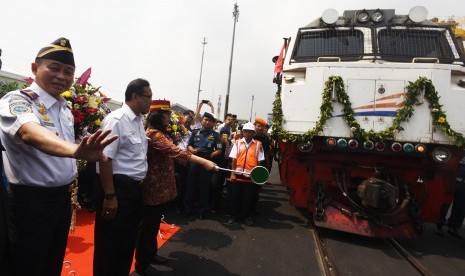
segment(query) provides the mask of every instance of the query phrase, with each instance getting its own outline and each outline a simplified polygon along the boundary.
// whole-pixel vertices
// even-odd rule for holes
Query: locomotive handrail
[[[339,57],[318,57],[317,62],[341,62],[341,58]]]
[[[422,57],[416,57],[412,59],[412,63],[439,63],[439,58]]]

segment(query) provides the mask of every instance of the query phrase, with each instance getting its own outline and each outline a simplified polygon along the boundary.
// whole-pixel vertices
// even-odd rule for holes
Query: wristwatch
[[[109,194],[105,194],[104,197],[106,200],[110,200],[114,198],[116,194],[114,193],[107,193]]]

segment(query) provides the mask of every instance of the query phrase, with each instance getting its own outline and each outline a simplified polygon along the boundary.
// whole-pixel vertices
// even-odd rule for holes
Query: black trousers
[[[231,182],[232,202],[232,216],[236,219],[242,219],[250,217],[255,201],[256,194],[258,194],[258,186],[252,183]]]
[[[460,182],[456,182],[454,194],[454,199],[452,207],[451,214],[447,222],[447,226],[454,229],[459,229],[462,225],[464,221],[465,215],[465,183]]]
[[[184,202],[185,191],[186,189],[187,176],[188,170],[187,172],[187,167],[176,162],[175,163],[175,172],[176,186],[177,196],[175,200],[175,204],[176,208],[180,211],[183,210]]]
[[[223,171],[219,171],[215,173],[212,173],[212,185],[210,191],[210,209],[219,212],[223,209],[221,205],[223,192],[223,187],[226,177],[227,172]]]
[[[94,249],[93,270],[94,276],[128,276],[131,268],[135,247],[138,227],[142,216],[142,188],[139,181],[135,181],[128,176],[115,174],[113,177],[115,191],[118,203],[118,210],[115,218],[111,220],[105,220],[102,216],[104,192],[100,184],[97,190],[97,207],[94,234]]]
[[[136,251],[136,264],[135,266],[137,271],[144,271],[150,265],[151,261],[157,254],[158,248],[157,237],[160,227],[161,218],[163,213],[166,209],[166,204],[159,205],[143,205],[143,216],[142,221],[139,227],[137,238]]]
[[[185,202],[185,209],[186,213],[190,213],[193,211],[195,202],[196,194],[197,190],[199,190],[199,214],[204,214],[207,210],[209,201],[211,182],[212,184],[212,172],[206,170],[200,165],[193,163],[188,163],[188,177],[186,187]]]
[[[71,217],[71,209],[69,185],[51,188],[45,188],[11,184],[8,192],[9,200],[9,236],[11,249],[12,263],[14,274],[18,276],[29,275],[60,276],[66,247]]]

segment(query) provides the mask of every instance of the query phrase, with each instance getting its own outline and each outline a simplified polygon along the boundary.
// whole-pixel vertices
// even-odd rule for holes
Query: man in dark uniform
[[[74,79],[75,63],[69,39],[60,38],[40,50],[31,68],[36,80],[27,89],[10,92],[0,100],[0,139],[6,150],[2,153],[6,177],[9,183],[8,226],[13,275],[29,275],[60,276],[70,226],[71,212],[70,188],[77,174],[76,159],[84,159],[90,161],[106,161],[107,157],[103,155],[103,148],[114,141],[117,137],[105,139],[109,132],[99,131],[89,137],[85,137],[79,145],[75,144],[73,116],[61,94],[69,89]]]
[[[458,171],[456,177],[454,196],[450,217],[446,221],[446,215],[450,205],[444,206],[441,209],[441,214],[440,223],[437,224],[437,229],[436,234],[443,235],[442,228],[443,225],[447,225],[448,229],[448,233],[454,237],[458,238],[462,238],[458,230],[460,229],[463,224],[465,217],[465,154],[459,162]]]
[[[447,223],[448,229],[448,233],[453,236],[457,238],[462,238],[458,230],[462,227],[464,221],[465,215],[465,157],[461,161],[461,173],[459,179],[456,180],[456,184],[455,188],[454,199],[450,216]]]
[[[194,130],[191,135],[188,144],[188,151],[193,154],[209,160],[215,159],[217,157],[221,154],[221,147],[220,135],[213,130],[216,120],[215,116],[211,113],[205,112],[201,121],[202,128]],[[212,181],[212,172],[206,170],[200,165],[189,163],[188,168],[188,176],[186,188],[185,202],[185,214],[190,215],[194,208],[194,204],[197,187],[199,187],[200,192],[199,201],[199,218],[203,219],[207,210],[209,199],[210,189]]]

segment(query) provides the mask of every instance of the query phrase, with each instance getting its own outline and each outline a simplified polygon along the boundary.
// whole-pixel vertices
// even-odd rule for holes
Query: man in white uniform
[[[117,137],[105,139],[109,132],[97,132],[89,137],[85,137],[79,145],[74,144],[74,120],[65,100],[60,94],[69,89],[74,79],[75,66],[73,53],[68,39],[60,38],[40,50],[31,68],[36,80],[26,89],[9,93],[0,100],[0,138],[4,147],[3,158],[5,173],[9,183],[8,192],[9,202],[8,221],[12,272],[5,275],[29,275],[60,276],[61,272],[71,218],[71,208],[69,188],[76,178],[77,170],[75,158],[93,161],[107,161],[102,152],[104,147],[114,141]]]
[[[106,276],[129,275],[134,253],[138,226],[140,222],[142,213],[142,189],[141,185],[146,175],[147,169],[147,149],[148,143],[143,124],[143,114],[148,113],[152,100],[152,92],[148,81],[141,79],[137,79],[130,82],[125,93],[125,103],[121,108],[110,113],[102,122],[101,128],[105,130],[111,129],[113,134],[118,135],[120,139],[105,149],[103,153],[111,159],[107,162],[100,162],[97,168],[102,186],[97,192],[97,207],[95,229],[94,276]]]

